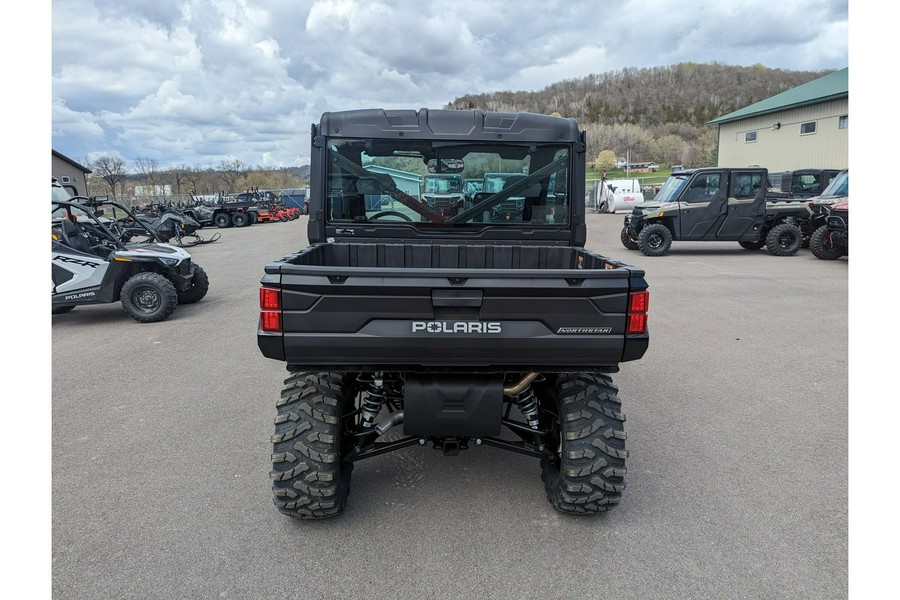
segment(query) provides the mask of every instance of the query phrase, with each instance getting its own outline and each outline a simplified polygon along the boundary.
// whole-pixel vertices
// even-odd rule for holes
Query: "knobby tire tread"
[[[624,416],[621,411],[621,402],[617,395],[618,391],[609,376],[598,374],[567,374],[557,378],[554,394],[559,412],[559,421],[562,450],[559,460],[543,459],[541,463],[543,479],[549,501],[556,510],[567,513],[597,513],[609,510],[620,502],[625,483],[627,451],[625,445]]]
[[[348,399],[348,387],[341,373],[301,373],[293,374],[287,378],[276,406],[275,431],[273,437],[272,470],[273,502],[281,513],[300,519],[318,519],[334,517],[343,511],[348,496],[352,463],[343,461],[341,455],[341,433],[343,409]]]

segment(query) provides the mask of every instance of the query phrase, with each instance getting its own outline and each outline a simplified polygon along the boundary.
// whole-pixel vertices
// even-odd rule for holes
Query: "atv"
[[[804,225],[804,232],[808,247],[812,242],[811,236],[825,224],[830,212],[829,208],[836,203],[846,200],[848,196],[849,182],[848,170],[845,169],[837,175],[820,195],[809,199],[807,206],[809,215]]]
[[[810,239],[810,249],[814,256],[822,260],[835,260],[848,254],[848,201],[844,200],[821,208],[826,223],[817,228],[813,233]]]
[[[54,182],[51,218],[52,314],[67,313],[78,305],[121,302],[126,313],[139,322],[146,323],[162,321],[171,315],[177,304],[196,303],[206,295],[209,284],[207,274],[199,265],[194,264],[189,253],[183,249],[157,241],[145,243],[127,243],[122,241],[122,232],[113,233],[112,229],[118,229],[117,221],[103,217],[105,206],[128,215],[135,227],[145,227],[144,235],[151,240],[157,240],[156,234],[124,206],[109,200],[100,202],[81,196],[69,197],[63,188]]]

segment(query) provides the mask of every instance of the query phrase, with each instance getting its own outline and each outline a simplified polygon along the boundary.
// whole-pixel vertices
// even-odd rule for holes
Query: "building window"
[[[750,131],[745,133],[745,142],[755,142],[757,138],[757,134],[756,131]]]
[[[839,117],[839,129],[847,129],[848,127],[848,115],[844,115]]]
[[[70,183],[71,181],[69,177],[70,176],[62,176],[61,179],[61,183],[66,184]]]
[[[813,134],[816,132],[816,121],[802,123],[800,129],[800,135]]]

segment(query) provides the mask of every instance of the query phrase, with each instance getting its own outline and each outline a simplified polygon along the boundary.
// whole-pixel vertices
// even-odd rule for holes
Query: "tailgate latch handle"
[[[482,307],[483,295],[483,290],[432,290],[432,301],[433,307],[455,307],[478,308]]]

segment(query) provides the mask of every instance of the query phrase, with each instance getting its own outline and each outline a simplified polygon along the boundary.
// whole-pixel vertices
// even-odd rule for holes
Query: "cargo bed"
[[[526,269],[553,270],[612,269],[623,265],[582,248],[572,247],[513,245],[442,245],[373,243],[369,244],[337,243],[327,243],[312,246],[281,260],[293,265],[350,268],[369,267],[393,269],[478,269],[521,270]]]
[[[629,293],[645,290],[644,272],[576,247],[326,243],[317,244],[267,265],[262,284],[280,290],[284,333],[259,340],[264,355],[286,361],[292,368],[327,368],[331,370],[411,370],[440,368],[449,370],[482,371],[502,370],[512,367],[543,372],[590,371],[616,372],[618,362],[639,358],[647,347],[648,335],[626,336]]]

